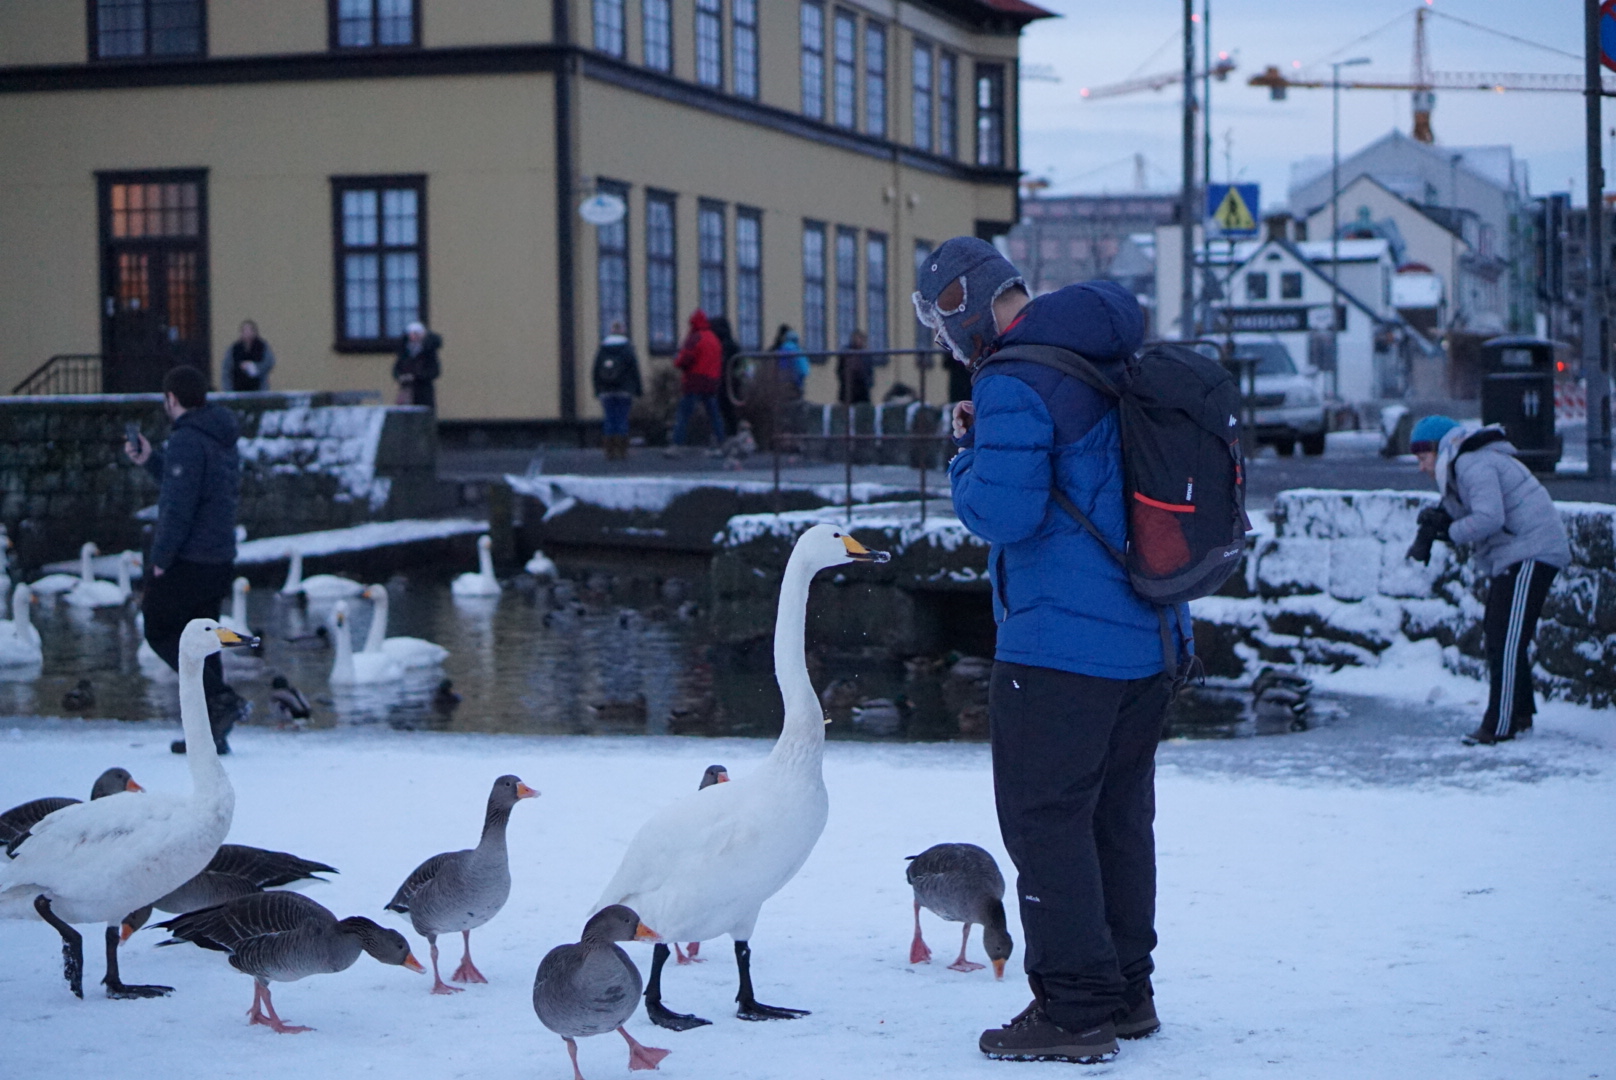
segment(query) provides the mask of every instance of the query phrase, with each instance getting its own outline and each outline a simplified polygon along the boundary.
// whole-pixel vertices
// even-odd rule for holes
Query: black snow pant
[[[1035,997],[1056,1025],[1081,1031],[1139,1003],[1149,993],[1155,943],[1154,760],[1169,694],[1165,679],[1114,680],[996,661],[990,684],[990,718],[996,803],[1003,840],[1019,874],[1016,886],[1025,941],[1024,965]]]
[[[200,618],[216,619],[225,598],[230,594],[234,571],[233,563],[200,563],[178,560],[161,575],[147,577],[142,607],[146,639],[158,656],[173,670],[178,671],[180,637],[189,621]],[[221,712],[213,705],[225,689],[220,656],[215,653],[204,662],[203,678],[216,738],[226,736],[234,718],[234,712]]]
[[[1499,738],[1532,727],[1535,705],[1529,653],[1538,620],[1558,568],[1528,559],[1491,578],[1484,615],[1484,633],[1490,685],[1488,705],[1481,728]]]

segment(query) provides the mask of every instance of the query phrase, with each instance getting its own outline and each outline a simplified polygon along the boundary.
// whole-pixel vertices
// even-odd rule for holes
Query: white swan
[[[559,572],[555,563],[540,550],[536,550],[524,567],[526,573],[542,580],[553,580],[559,577]]]
[[[463,573],[452,582],[452,592],[454,596],[469,597],[499,596],[501,587],[494,573],[491,551],[492,547],[491,536],[484,534],[478,539],[479,571]]]
[[[426,667],[442,663],[449,655],[449,650],[437,644],[421,638],[402,636],[388,637],[386,633],[389,611],[389,598],[385,585],[376,584],[366,589],[363,596],[373,602],[373,614],[366,641],[361,654],[381,654],[391,658],[406,668]]]
[[[251,636],[251,631],[247,623],[247,593],[252,589],[246,577],[237,577],[232,584],[231,608],[229,614],[220,616],[220,624],[244,636]]]
[[[305,579],[302,575],[302,551],[293,548],[289,553],[290,561],[287,579],[281,590],[281,595],[292,596],[300,593],[310,600],[319,601],[330,601],[355,597],[363,592],[364,586],[350,579],[330,574],[318,574]]]
[[[117,573],[116,583],[93,579],[80,581],[64,595],[63,599],[69,604],[77,607],[90,608],[121,606],[128,602],[131,594],[130,552],[122,552],[116,557]]]
[[[0,666],[19,667],[42,663],[42,645],[39,633],[31,624],[30,609],[34,599],[30,587],[25,584],[18,584],[11,598],[12,620],[0,622]]]
[[[815,846],[827,819],[828,799],[822,776],[824,714],[809,677],[804,649],[805,620],[810,581],[819,570],[850,562],[885,562],[886,553],[871,552],[838,527],[820,524],[808,529],[796,543],[782,580],[774,639],[776,677],[785,706],[783,730],[769,758],[751,774],[692,793],[653,815],[633,838],[617,872],[598,900],[596,910],[619,903],[632,907],[659,936],[646,995],[648,1016],[659,1025],[681,1029],[707,1021],[669,1012],[660,1002],[660,973],[670,951],[663,941],[701,941],[728,934],[735,940],[740,979],[739,1014],[744,1019],[789,1018],[803,1013],[758,1004],[752,996],[748,942],[763,903],[794,877]]]
[[[366,685],[397,681],[403,677],[404,666],[386,654],[365,652],[355,653],[352,646],[348,607],[345,601],[339,601],[332,612],[332,629],[335,642],[335,658],[329,678],[331,686]]]
[[[92,542],[87,542],[81,546],[79,574],[53,573],[40,578],[30,585],[35,595],[57,595],[66,592],[83,583],[95,581],[92,559],[98,552],[97,546]]]
[[[180,642],[180,706],[193,785],[189,796],[121,793],[63,808],[37,823],[9,860],[0,860],[0,918],[46,918],[64,939],[65,973],[74,992],[82,998],[82,939],[71,923],[106,923],[108,997],[148,997],[169,993],[170,987],[124,986],[118,976],[116,946],[122,917],[171,891],[205,869],[229,831],[234,809],[234,793],[214,748],[202,678],[203,660],[228,645],[246,644],[245,639],[211,620],[192,620]]]

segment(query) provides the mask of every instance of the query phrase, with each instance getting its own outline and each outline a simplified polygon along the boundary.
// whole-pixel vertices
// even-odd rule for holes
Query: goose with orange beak
[[[43,797],[22,804],[0,814],[0,848],[10,848],[28,834],[31,828],[50,814],[67,806],[78,804],[81,800],[69,797]],[[94,800],[124,792],[140,792],[144,790],[126,769],[115,767],[104,771],[92,785],[90,800]]]
[[[654,1070],[670,1051],[641,1045],[623,1027],[637,1008],[642,986],[639,970],[617,942],[633,940],[657,940],[658,934],[641,922],[636,912],[620,904],[603,909],[588,920],[578,943],[558,946],[545,955],[536,972],[532,999],[535,1012],[543,1025],[564,1038],[574,1070],[574,1080],[583,1080],[577,1058],[576,1039],[616,1030],[628,1043],[630,1071]]]

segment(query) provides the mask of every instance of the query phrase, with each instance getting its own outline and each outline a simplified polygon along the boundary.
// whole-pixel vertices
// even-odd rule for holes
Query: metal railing
[[[102,356],[98,354],[59,354],[51,357],[18,383],[10,393],[15,396],[80,395],[98,394],[103,392],[103,379]]]

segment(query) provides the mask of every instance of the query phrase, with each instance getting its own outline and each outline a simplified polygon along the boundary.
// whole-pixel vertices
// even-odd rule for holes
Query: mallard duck
[[[271,700],[279,718],[284,722],[309,719],[311,715],[311,707],[307,699],[299,689],[292,685],[284,675],[275,675],[271,682]]]
[[[81,712],[95,707],[96,699],[92,682],[86,678],[81,678],[77,682],[75,687],[64,693],[61,703],[63,710],[74,712]]]

